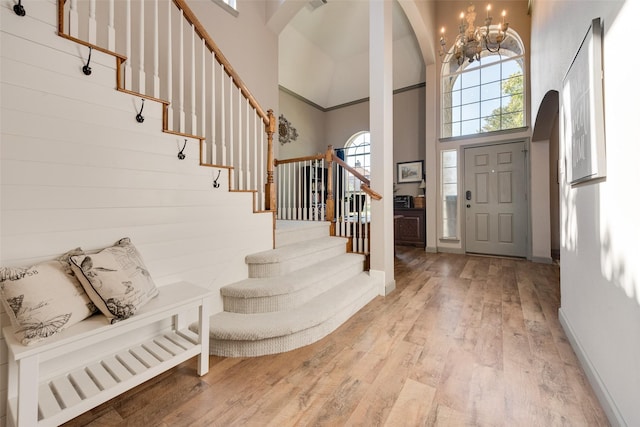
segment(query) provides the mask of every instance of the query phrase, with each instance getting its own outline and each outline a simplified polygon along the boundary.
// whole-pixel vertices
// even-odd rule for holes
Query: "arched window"
[[[344,154],[345,156],[344,161],[365,177],[370,179],[370,132],[366,131],[362,131],[357,133],[350,138],[345,145],[344,150]],[[353,188],[349,188],[350,191],[353,191]]]
[[[442,138],[470,135],[501,130],[525,127],[524,47],[517,33],[509,29],[499,51],[495,53],[484,50],[481,55],[481,59],[470,63],[466,61],[460,65],[447,54],[442,70],[442,98],[441,134]]]

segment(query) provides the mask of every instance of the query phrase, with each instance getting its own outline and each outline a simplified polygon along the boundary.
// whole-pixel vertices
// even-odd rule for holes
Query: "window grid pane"
[[[443,76],[442,113],[442,137],[452,137],[468,135],[524,126],[524,82],[522,73],[523,57],[517,57],[505,58],[496,54],[483,57],[483,64],[474,63],[461,70],[455,75]]]

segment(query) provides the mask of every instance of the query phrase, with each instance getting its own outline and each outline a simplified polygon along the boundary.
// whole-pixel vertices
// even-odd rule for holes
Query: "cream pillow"
[[[103,314],[110,319],[112,323],[125,319],[133,315],[142,306],[158,294],[158,290],[153,281],[138,251],[128,238],[123,238],[113,246],[104,249],[95,254],[74,256],[70,258],[72,268],[89,297]]]
[[[14,328],[17,339],[24,345],[35,343],[53,335],[66,328],[81,321],[96,312],[96,308],[87,295],[72,271],[69,264],[69,256],[83,254],[81,249],[77,248],[54,260],[26,267],[0,267],[0,289],[2,302]]]

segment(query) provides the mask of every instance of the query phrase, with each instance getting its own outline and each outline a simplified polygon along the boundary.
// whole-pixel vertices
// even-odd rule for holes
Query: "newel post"
[[[275,133],[276,125],[276,119],[273,110],[269,109],[267,113],[270,122],[266,126],[267,139],[268,143],[267,154],[267,180],[265,184],[265,209],[269,211],[276,211],[276,188],[274,184],[274,162],[273,139],[273,134]]]
[[[335,207],[334,195],[333,186],[333,146],[329,145],[325,156],[325,160],[327,163],[327,189],[326,212],[326,220],[333,223],[334,219]]]

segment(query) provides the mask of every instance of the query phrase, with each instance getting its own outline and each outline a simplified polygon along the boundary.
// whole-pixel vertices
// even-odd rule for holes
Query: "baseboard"
[[[438,248],[437,247],[433,247],[427,246],[425,249],[426,252],[429,253],[436,253],[438,252]]]
[[[395,278],[394,280],[390,282],[385,285],[385,292],[384,296],[386,296],[388,295],[396,289],[396,283]]]
[[[547,264],[551,264],[553,263],[553,259],[550,257],[539,257],[533,256],[531,259],[532,262],[537,263]]]
[[[466,253],[464,249],[462,248],[456,248],[442,247],[438,247],[438,252],[445,253],[461,254],[465,254]]]
[[[572,347],[577,356],[584,371],[608,419],[612,426],[626,427],[627,424],[602,380],[580,343],[561,307],[558,311],[559,320]]]

